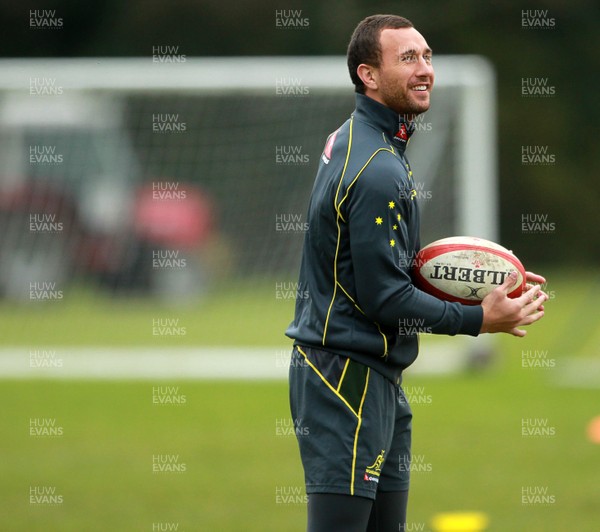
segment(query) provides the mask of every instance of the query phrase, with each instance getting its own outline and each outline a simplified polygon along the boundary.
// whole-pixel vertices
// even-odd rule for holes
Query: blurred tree
[[[479,0],[376,2],[365,0],[298,1],[291,2],[243,0],[225,3],[220,0],[173,0],[167,3],[159,0],[99,1],[88,3],[64,0],[52,2],[52,10],[65,21],[61,29],[49,30],[29,28],[30,11],[48,9],[47,3],[37,0],[23,4],[2,0],[0,4],[4,57],[150,56],[154,45],[171,45],[187,56],[236,55],[301,55],[344,54],[350,34],[360,18],[376,12],[394,12],[411,18],[438,54],[480,54],[488,57],[497,68],[500,154],[502,237],[524,260],[577,262],[600,259],[600,232],[596,230],[596,212],[600,199],[600,189],[596,176],[600,175],[600,160],[596,146],[600,109],[593,82],[598,76],[599,33],[596,29],[600,8],[594,0],[572,0],[567,4],[559,0],[531,1],[527,6],[508,0],[485,2]],[[524,234],[521,229],[522,213],[543,213],[557,226],[554,236]],[[521,164],[521,146],[547,146],[557,163],[549,166],[528,166]],[[555,87],[555,96],[546,98],[521,97],[522,78],[548,78],[548,84]],[[524,29],[521,22],[522,10],[547,10],[557,23],[552,29]],[[300,9],[310,24],[304,29],[278,29],[275,24],[276,10]]]

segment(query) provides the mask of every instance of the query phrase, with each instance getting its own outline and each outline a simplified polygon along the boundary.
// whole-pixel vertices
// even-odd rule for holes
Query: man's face
[[[381,64],[376,70],[378,84],[377,99],[382,103],[400,114],[411,115],[419,114],[428,110],[430,103],[430,95],[434,82],[434,72],[431,62],[432,52],[423,36],[415,28],[403,28],[399,29],[383,29],[380,36],[381,54]]]

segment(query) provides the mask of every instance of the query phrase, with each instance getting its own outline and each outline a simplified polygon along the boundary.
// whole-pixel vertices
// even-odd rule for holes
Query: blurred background
[[[145,2],[0,3],[3,43],[0,62],[0,377],[4,404],[0,528],[8,530],[303,530],[306,498],[284,381],[290,345],[283,332],[292,317],[307,201],[325,138],[353,112],[353,91],[330,67],[333,83],[321,82],[318,61],[299,68],[294,57],[337,57],[342,79],[345,48],[356,23],[369,14],[391,12],[411,18],[438,56],[473,56],[486,82],[484,116],[464,116],[469,83],[451,60],[441,58],[432,108],[420,123],[409,153],[424,205],[424,242],[462,231],[461,208],[488,201],[480,231],[514,251],[528,269],[547,275],[548,315],[522,340],[502,337],[468,342],[425,337],[422,366],[406,376],[406,390],[415,410],[415,462],[410,522],[413,530],[441,529],[434,519],[437,512],[480,511],[487,517],[479,527],[491,530],[593,530],[600,517],[594,472],[600,464],[596,418],[600,415],[600,330],[595,302],[599,289],[600,234],[596,222],[600,158],[597,153],[599,105],[591,84],[598,74],[598,5],[591,1],[518,3],[509,1],[303,2]],[[464,188],[463,168],[482,151],[489,154],[481,166],[483,189]],[[476,132],[483,122],[490,130],[487,146]]]

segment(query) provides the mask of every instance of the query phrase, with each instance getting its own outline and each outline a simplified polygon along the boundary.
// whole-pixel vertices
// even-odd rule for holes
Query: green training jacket
[[[357,94],[355,110],[349,120],[328,137],[319,165],[308,208],[308,229],[305,235],[299,278],[294,319],[285,333],[299,345],[312,347],[343,355],[369,366],[395,382],[400,382],[402,370],[410,365],[418,355],[418,333],[479,335],[484,312],[480,306],[469,306],[442,301],[416,288],[412,281],[411,270],[416,255],[420,248],[420,217],[412,173],[404,151],[415,126],[389,108],[364,95]]]

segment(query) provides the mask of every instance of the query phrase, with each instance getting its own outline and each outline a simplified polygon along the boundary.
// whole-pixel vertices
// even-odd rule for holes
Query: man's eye
[[[427,55],[424,55],[424,58],[427,63],[431,63],[432,59],[432,57],[433,56],[425,54]]]
[[[404,62],[414,62],[416,58],[416,56],[414,55],[405,55],[401,57]]]

